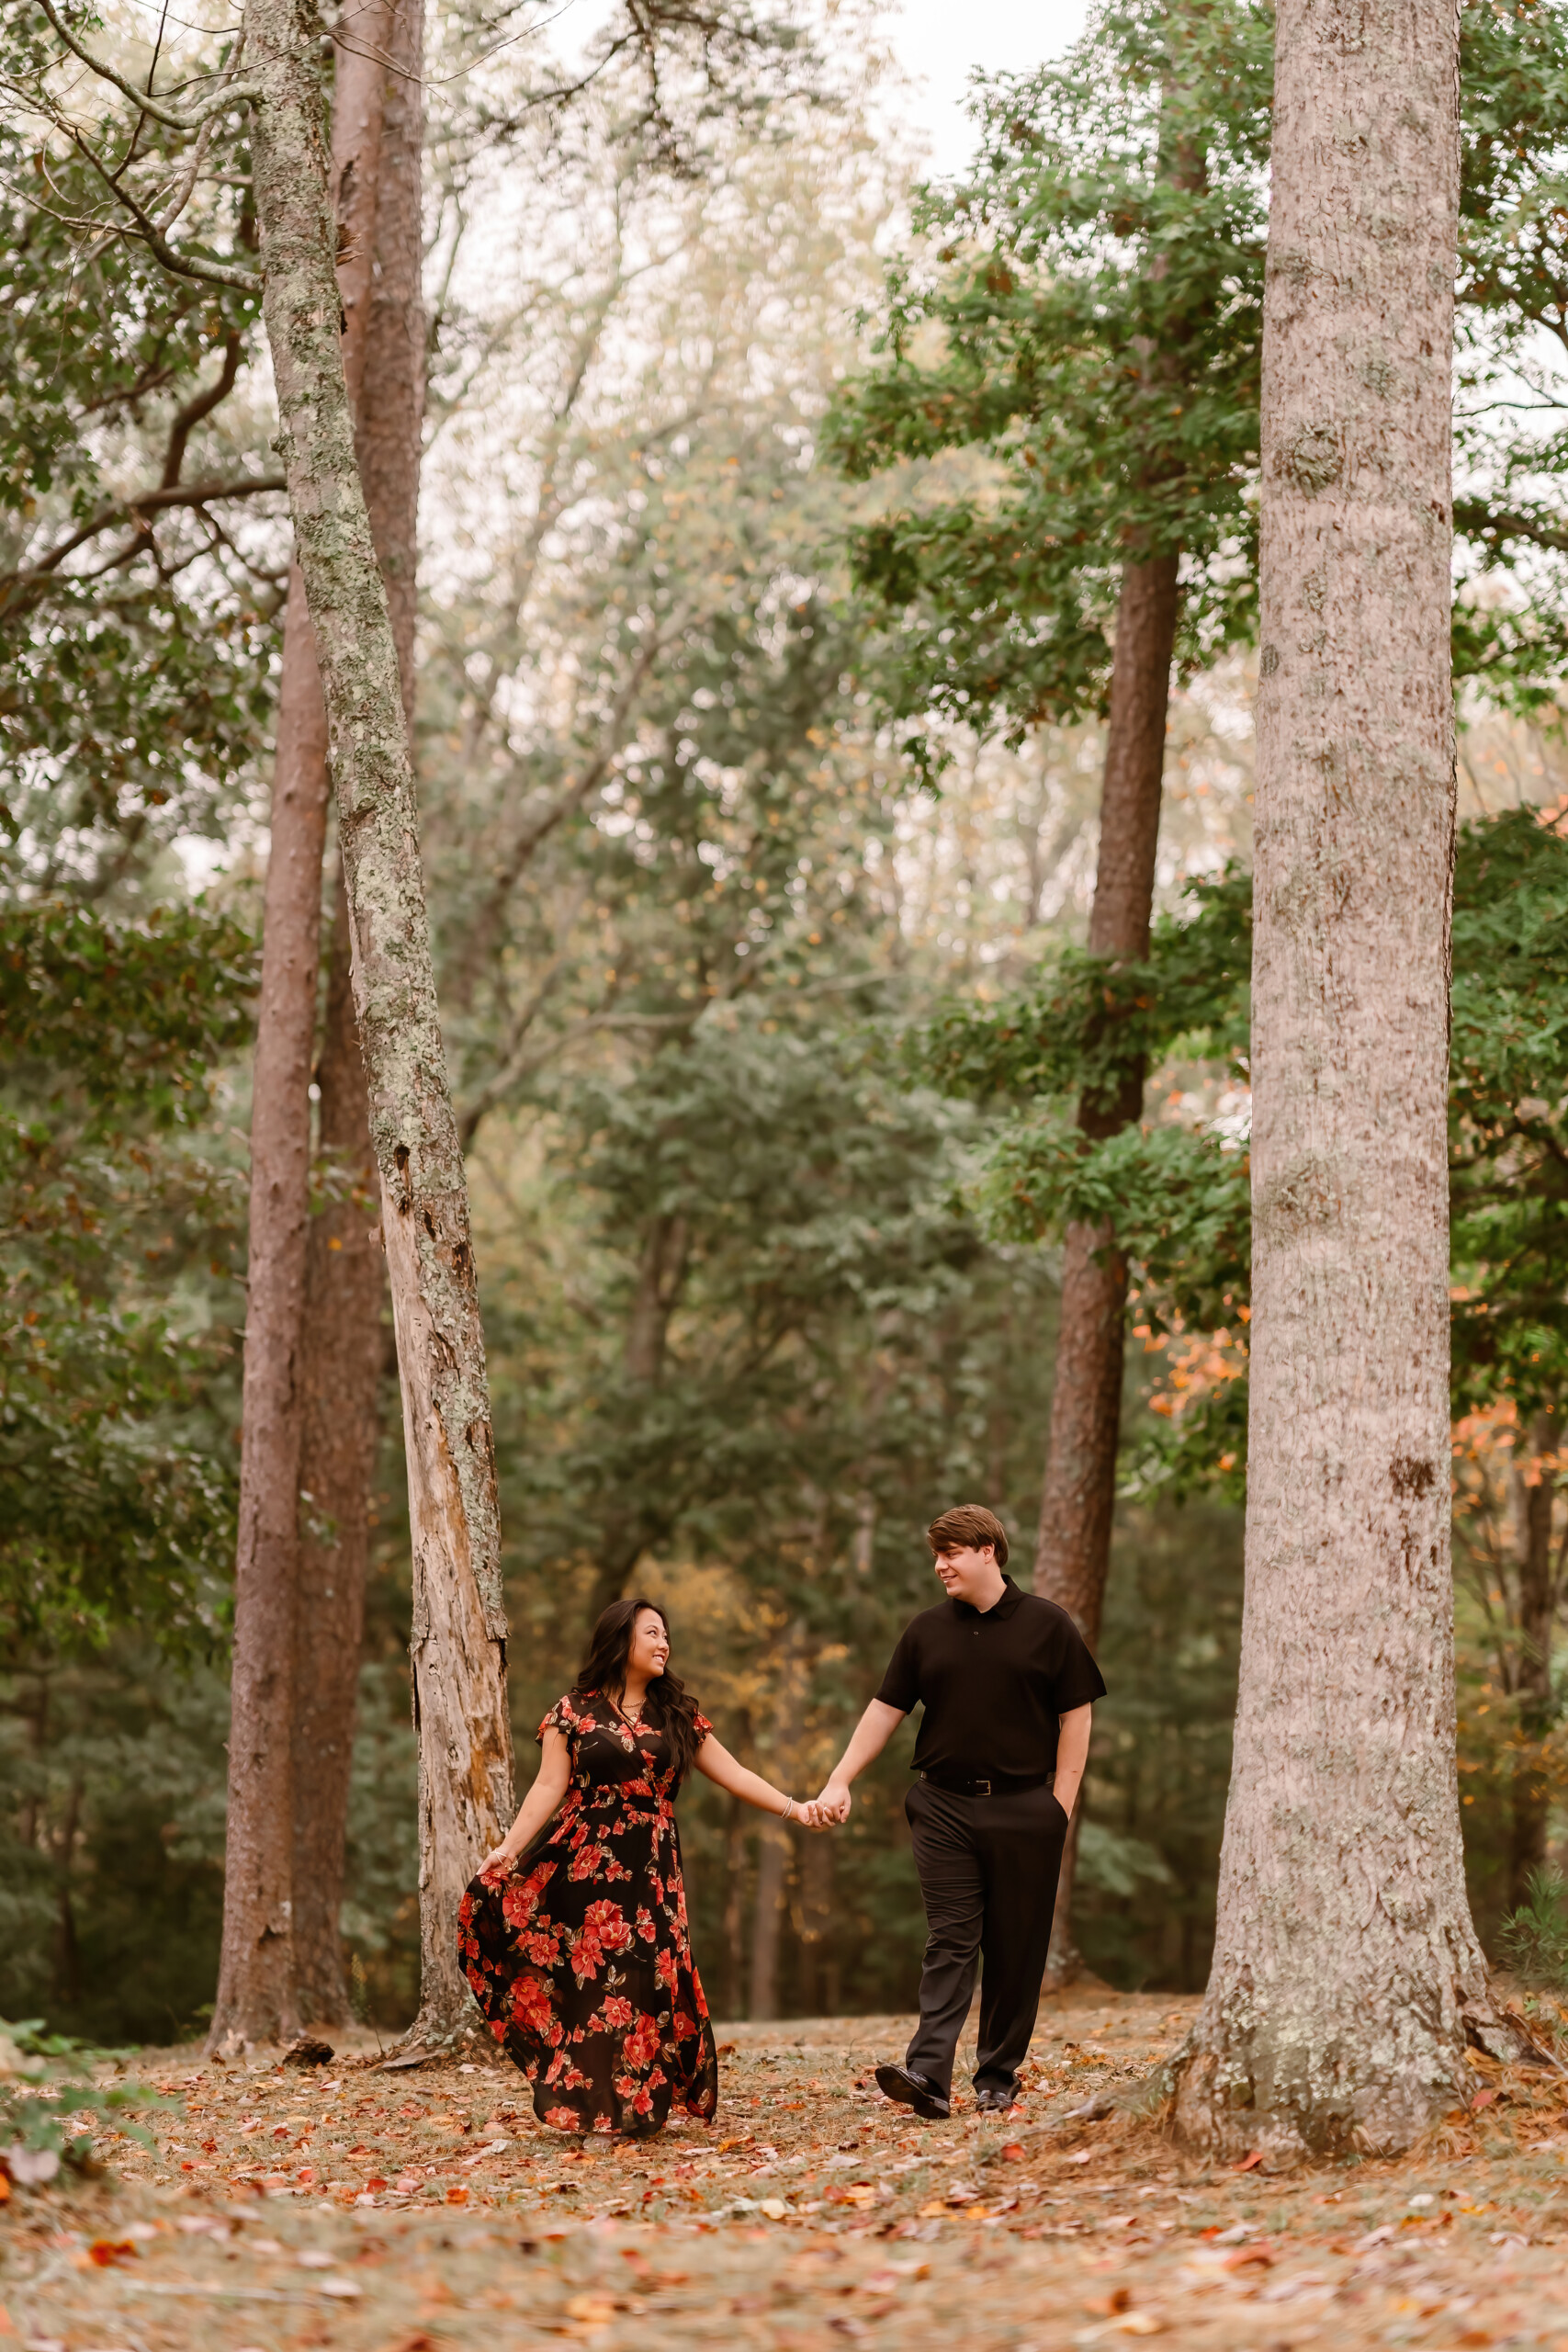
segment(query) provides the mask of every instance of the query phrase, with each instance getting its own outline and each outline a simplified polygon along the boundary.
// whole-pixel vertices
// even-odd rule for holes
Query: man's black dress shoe
[[[950,2103],[926,2077],[901,2065],[886,2063],[875,2067],[874,2077],[879,2088],[890,2098],[908,2106],[919,2115],[928,2120],[949,2120],[951,2113]]]
[[[1017,2097],[1016,2088],[1004,2090],[998,2087],[988,2086],[976,2093],[975,2105],[977,2110],[992,2112],[1008,2112],[1015,2103]]]

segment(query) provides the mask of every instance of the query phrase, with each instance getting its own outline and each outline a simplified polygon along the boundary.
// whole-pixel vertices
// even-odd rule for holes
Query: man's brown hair
[[[998,1566],[1005,1567],[1010,1552],[1005,1528],[994,1513],[981,1506],[964,1505],[944,1511],[930,1524],[927,1533],[933,1557],[942,1553],[966,1548],[979,1549],[993,1544]]]

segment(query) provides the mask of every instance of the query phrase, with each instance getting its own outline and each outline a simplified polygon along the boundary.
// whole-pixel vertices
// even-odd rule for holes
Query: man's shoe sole
[[[874,2071],[874,2079],[885,2095],[897,2102],[908,2106],[925,2120],[950,2120],[951,2107],[935,2096],[922,2092],[897,2069],[890,2065],[879,2065]]]

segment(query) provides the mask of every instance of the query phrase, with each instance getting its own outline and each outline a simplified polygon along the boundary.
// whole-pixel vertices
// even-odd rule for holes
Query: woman
[[[546,2124],[572,2132],[655,2132],[672,2108],[707,2120],[716,2110],[716,2055],[706,2005],[692,1957],[673,1801],[691,1767],[752,1805],[819,1826],[815,1814],[740,1765],[723,1747],[669,1666],[670,1634],[662,1608],[644,1599],[615,1601],[601,1614],[575,1684],[540,1724],[541,1768],[508,1836],[486,1860],[460,1905],[458,1939],[461,1964],[493,2034],[534,2086],[535,2111]]]

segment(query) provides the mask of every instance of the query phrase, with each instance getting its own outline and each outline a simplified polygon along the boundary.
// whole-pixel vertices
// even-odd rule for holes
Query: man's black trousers
[[[955,1794],[923,1780],[913,1783],[905,1801],[929,1929],[920,1985],[920,2019],[904,2062],[950,2096],[954,2051],[971,2004],[977,1962],[983,1962],[976,2089],[1012,2089],[1035,2024],[1068,1817],[1048,1786],[978,1798]]]

